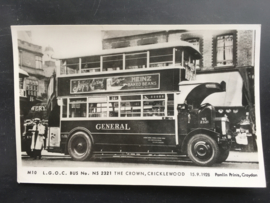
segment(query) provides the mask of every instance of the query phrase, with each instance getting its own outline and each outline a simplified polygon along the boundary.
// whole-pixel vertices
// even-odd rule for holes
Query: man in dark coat
[[[43,139],[44,140],[45,139],[44,134],[45,136],[45,126],[40,123],[40,119],[39,118],[35,118],[34,120],[35,124],[32,129],[33,133],[31,145],[31,150],[33,151],[33,155],[34,159],[38,159],[37,158],[41,159],[41,151],[43,147],[44,143]]]

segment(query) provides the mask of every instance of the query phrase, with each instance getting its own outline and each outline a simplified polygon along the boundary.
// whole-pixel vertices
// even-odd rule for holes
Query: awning
[[[208,82],[190,81],[179,82],[180,96],[180,102],[178,99],[178,102],[183,105],[186,99],[188,105],[193,105],[194,108],[198,108],[201,104],[205,98],[214,93],[219,92],[225,92],[226,90],[226,84],[223,80],[221,83]]]
[[[23,75],[27,77],[29,77],[29,74],[25,71],[20,68],[19,69],[19,74]]]
[[[32,106],[27,116],[26,117],[26,118],[31,119],[37,118],[44,119],[48,119],[46,104],[47,105],[46,103],[37,103],[33,106]]]

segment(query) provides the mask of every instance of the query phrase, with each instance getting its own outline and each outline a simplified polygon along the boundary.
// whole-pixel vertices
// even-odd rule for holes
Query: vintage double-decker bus
[[[202,104],[203,100],[212,93],[227,91],[225,82],[217,83],[212,83],[196,81],[196,61],[202,57],[199,51],[187,42],[180,41],[172,43],[156,44],[142,46],[105,50],[94,55],[65,58],[61,58],[61,66],[57,76],[57,100],[59,111],[52,111],[51,113],[60,114],[59,125],[50,125],[50,119],[58,116],[51,114],[49,118],[49,131],[47,143],[47,150],[51,152],[61,152],[69,155],[75,160],[85,160],[97,155],[144,156],[160,155],[165,156],[181,154],[186,155],[196,164],[204,166],[223,162],[228,157],[231,137],[229,133],[229,120],[225,117],[216,118],[215,108],[210,104]]]

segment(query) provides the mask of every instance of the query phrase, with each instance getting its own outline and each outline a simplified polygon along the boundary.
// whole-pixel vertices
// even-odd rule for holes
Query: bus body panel
[[[93,138],[94,151],[106,150],[110,150],[117,151],[121,150],[126,151],[137,151],[141,149],[147,148],[148,150],[154,147],[155,149],[161,151],[157,148],[169,148],[164,150],[166,151],[170,150],[170,147],[176,147],[175,130],[175,120],[90,120],[86,121],[61,121],[61,137],[67,137],[73,129],[80,127],[88,129],[91,133],[91,137]],[[65,139],[61,141],[64,142],[68,141]],[[138,147],[140,148],[133,148]]]

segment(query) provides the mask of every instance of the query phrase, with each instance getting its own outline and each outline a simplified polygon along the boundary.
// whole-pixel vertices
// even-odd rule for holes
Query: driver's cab
[[[202,104],[203,100],[211,94],[218,92],[223,92],[226,88],[225,82],[218,83],[214,83],[193,81],[184,81],[179,84],[180,93],[178,96],[178,103],[177,107],[178,115],[178,135],[185,135],[189,133],[189,132],[198,128],[201,128],[215,130],[215,119],[216,115],[214,106],[208,103]]]

